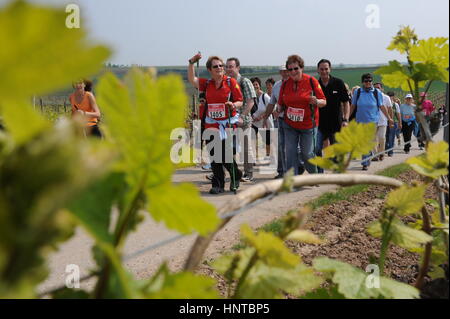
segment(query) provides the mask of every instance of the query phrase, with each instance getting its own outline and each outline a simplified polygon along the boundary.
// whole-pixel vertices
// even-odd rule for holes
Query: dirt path
[[[298,191],[275,198],[261,205],[252,208],[237,216],[220,232],[216,236],[206,253],[208,259],[216,257],[225,250],[230,248],[239,241],[239,226],[244,223],[248,224],[253,228],[257,228],[281,216],[286,212],[326,192],[336,188],[336,186],[327,185],[318,187],[305,187]],[[79,266],[81,276],[86,275],[95,265],[92,259],[90,249],[93,243],[91,239],[80,227],[73,238],[59,247],[59,251],[51,255],[48,260],[50,275],[45,282],[39,286],[38,291],[42,292],[65,284],[67,274],[65,270],[67,265],[74,264]],[[139,278],[146,278],[152,275],[162,262],[167,261],[171,270],[179,270],[183,265],[184,260],[196,236],[191,234],[172,243],[145,253],[125,263],[128,269]],[[169,230],[162,224],[154,222],[146,213],[145,221],[139,226],[137,231],[129,236],[124,249],[125,255],[131,254],[148,246],[177,235],[177,233]],[[218,207],[234,198],[231,192],[213,196],[208,194],[210,184],[205,178],[206,173],[199,168],[190,168],[177,171],[173,178],[174,183],[185,182],[191,182],[197,185],[203,198]],[[374,173],[390,166],[405,162],[407,158],[415,156],[423,152],[418,149],[417,142],[414,142],[409,155],[399,150],[395,152],[394,157],[387,157],[381,162],[372,162],[368,173]],[[348,173],[361,173],[361,167],[358,161],[353,161]],[[255,174],[256,183],[272,179],[275,174],[267,175]],[[91,280],[81,282],[81,288],[89,289],[95,283]],[[240,190],[244,190],[254,183],[242,183]],[[442,139],[441,132],[434,140]],[[353,216],[357,219],[365,217]],[[362,212],[363,216],[368,212]]]

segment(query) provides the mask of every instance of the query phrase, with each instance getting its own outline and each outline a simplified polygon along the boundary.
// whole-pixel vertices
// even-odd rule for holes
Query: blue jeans
[[[279,118],[274,121],[274,127],[279,129],[278,130],[278,165],[277,170],[278,174],[283,175],[286,171],[286,165],[285,144],[285,139],[284,128],[282,124],[281,123],[285,121],[281,118]]]
[[[371,160],[363,161],[367,158],[371,157],[373,154],[372,150],[369,154],[366,154],[362,156],[362,161],[363,159],[362,165],[365,166],[370,166]]]
[[[385,149],[387,150],[394,147],[395,140],[396,134],[398,130],[398,123],[394,123],[394,127],[392,128],[388,126],[387,128],[386,137]],[[387,152],[388,156],[392,156],[393,154],[393,150],[390,150]]]
[[[305,168],[310,174],[317,173],[317,167],[307,161],[315,156],[315,147],[314,142],[317,129],[318,128],[314,128],[303,130],[293,128],[284,122],[282,122],[283,124],[285,136],[286,158],[286,169],[294,168],[295,175],[298,175],[298,167],[300,162],[298,154],[298,147],[300,144],[300,155],[304,163]]]

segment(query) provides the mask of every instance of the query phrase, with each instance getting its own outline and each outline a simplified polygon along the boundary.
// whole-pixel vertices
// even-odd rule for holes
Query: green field
[[[73,90],[71,87],[67,88],[46,96],[36,97],[35,102],[35,107],[40,109],[52,119],[58,117],[58,114],[70,112],[70,104],[67,98]],[[336,68],[332,69],[332,75],[336,77],[340,78],[352,88],[353,86],[360,85],[362,73],[372,73],[379,67],[353,67],[351,68]],[[250,66],[248,67],[242,67],[242,75],[249,78],[256,76],[260,78],[263,84],[270,76],[276,81],[280,79],[277,66]],[[156,67],[159,75],[174,73],[181,75],[185,83],[186,88],[186,92],[189,97],[189,103],[192,108],[193,98],[196,93],[192,86],[187,81],[187,66],[166,66],[164,67]],[[430,89],[430,98],[434,103],[439,105],[444,103],[444,97],[446,86],[444,82],[434,82]],[[99,76],[105,72],[112,72],[122,79],[130,68],[128,67],[116,67],[112,68],[108,67],[103,70]],[[317,78],[318,75],[314,67],[306,67],[304,72]],[[385,92],[392,90],[395,91],[398,96],[403,97],[406,93],[399,90],[385,87]],[[200,77],[206,77],[209,75],[205,67],[200,67]],[[374,75],[375,81],[381,81],[380,76]],[[98,76],[93,78],[94,84],[94,94],[95,92],[95,86]]]

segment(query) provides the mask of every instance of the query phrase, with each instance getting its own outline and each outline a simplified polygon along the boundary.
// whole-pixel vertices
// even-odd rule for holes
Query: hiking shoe
[[[384,157],[384,155],[380,155],[379,157],[379,161],[383,161]]]
[[[405,154],[409,154],[410,151],[409,150],[405,150]]]
[[[363,165],[362,168],[363,171],[367,171],[368,170],[368,166],[367,165]]]
[[[218,187],[212,187],[209,192],[209,194],[217,194],[222,193],[224,192],[224,188]]]
[[[373,157],[371,161],[375,161],[373,162],[379,161],[379,157],[374,157],[374,159]]]
[[[388,157],[393,157],[393,153],[388,153]]]
[[[230,183],[230,191],[234,192],[235,191],[239,188],[240,184],[240,180],[238,179],[236,179],[234,186],[233,188],[233,184],[231,180]]]
[[[214,175],[212,172],[211,174],[209,174],[205,176],[206,178],[207,179],[211,181],[213,179]]]
[[[283,178],[283,175],[282,174],[278,174],[278,175],[274,177],[274,179],[278,179]]]
[[[250,182],[254,181],[254,180],[253,176],[244,175],[240,180],[242,182]]]

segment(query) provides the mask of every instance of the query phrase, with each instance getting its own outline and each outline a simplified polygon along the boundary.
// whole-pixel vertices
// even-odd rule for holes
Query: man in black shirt
[[[326,97],[327,105],[319,109],[319,126],[317,136],[316,156],[321,156],[323,147],[335,143],[335,133],[340,131],[341,127],[348,125],[349,113],[350,109],[348,92],[343,81],[330,75],[331,69],[331,62],[326,59],[321,59],[317,64],[319,76],[320,74],[319,82]],[[318,172],[323,174],[323,169],[318,166]]]

